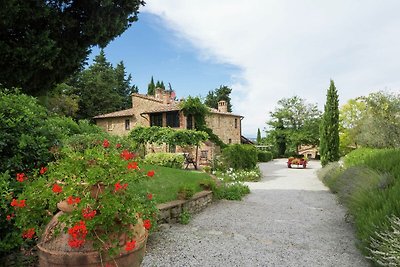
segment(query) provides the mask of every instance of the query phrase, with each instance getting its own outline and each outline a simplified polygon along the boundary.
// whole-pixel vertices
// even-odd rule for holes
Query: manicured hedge
[[[273,158],[273,154],[271,152],[267,151],[258,151],[258,161],[261,162],[267,162],[272,160]]]
[[[224,163],[227,168],[232,168],[236,170],[245,169],[252,169],[256,167],[258,159],[257,150],[254,146],[250,145],[233,144],[223,149],[222,155]]]

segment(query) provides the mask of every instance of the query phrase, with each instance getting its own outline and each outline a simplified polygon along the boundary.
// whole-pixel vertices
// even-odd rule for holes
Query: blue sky
[[[108,45],[105,49],[107,60],[115,66],[122,60],[126,68],[128,74],[130,73],[133,78],[133,84],[137,84],[140,93],[147,93],[147,87],[152,75],[157,82],[157,80],[164,81],[166,87],[170,82],[172,87],[176,92],[178,97],[187,97],[188,95],[205,97],[210,90],[213,90],[221,85],[228,85],[232,83],[232,77],[238,70],[238,68],[229,64],[218,63],[202,59],[194,48],[184,40],[176,37],[172,31],[162,26],[162,21],[155,15],[148,13],[140,13],[138,22],[134,23],[130,28]],[[92,50],[88,63],[91,64],[94,57],[101,51],[97,47]]]
[[[317,1],[311,0],[220,0],[149,0],[139,15],[139,20],[105,49],[108,60],[115,64],[122,60],[133,77],[141,92],[145,92],[151,76],[166,83],[170,82],[178,97],[195,96],[206,96],[207,92],[225,84],[233,88],[232,95],[233,112],[244,116],[242,123],[242,133],[249,137],[255,136],[258,128],[263,129],[271,111],[275,109],[278,100],[296,95],[306,99],[308,103],[316,103],[322,111],[326,98],[326,91],[332,78],[338,90],[340,104],[344,104],[350,99],[381,90],[400,93],[400,17],[397,12],[400,8],[400,0],[366,0],[362,1],[332,0]]]

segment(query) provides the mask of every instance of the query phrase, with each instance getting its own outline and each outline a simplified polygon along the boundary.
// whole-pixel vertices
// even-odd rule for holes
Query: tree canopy
[[[400,147],[400,94],[396,94],[387,92],[379,91],[368,95],[349,100],[346,104],[342,106],[340,110],[341,128],[341,145],[342,153],[346,153],[351,149],[360,145],[365,147],[378,148],[396,148]]]
[[[91,47],[96,46],[104,47],[112,40],[121,34],[138,19],[139,6],[144,5],[144,1],[136,0],[105,1],[99,0],[84,1],[72,0],[54,0],[50,1],[36,0],[32,1],[18,0],[3,1],[0,11],[1,20],[0,25],[0,82],[5,88],[20,87],[25,92],[32,95],[37,95],[52,88],[56,84],[62,82],[74,73],[81,69],[84,62],[91,51]]]
[[[218,102],[223,100],[227,102],[227,110],[228,112],[232,112],[232,106],[231,101],[230,94],[233,90],[227,86],[223,85],[219,86],[221,87],[214,89],[216,90],[209,91],[205,99],[204,104],[211,108],[218,109]]]
[[[319,145],[319,125],[321,114],[316,104],[307,104],[304,99],[297,96],[294,96],[290,98],[284,98],[278,101],[278,106],[274,111],[270,113],[271,119],[267,122],[270,130],[266,131],[270,137],[269,140],[272,139],[278,153],[282,157],[286,150],[291,153],[297,152],[298,146],[301,145]]]

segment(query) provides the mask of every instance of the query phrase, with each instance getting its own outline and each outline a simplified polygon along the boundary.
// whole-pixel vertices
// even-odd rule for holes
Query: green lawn
[[[142,168],[147,171],[150,170],[154,170],[156,174],[152,177],[149,177],[142,185],[144,189],[153,194],[153,197],[156,203],[163,203],[171,201],[177,199],[177,193],[181,186],[186,186],[193,187],[196,192],[203,191],[199,184],[200,181],[207,180],[211,180],[211,177],[207,174],[203,172],[192,171],[176,169],[164,167],[153,165],[149,165],[143,164]]]

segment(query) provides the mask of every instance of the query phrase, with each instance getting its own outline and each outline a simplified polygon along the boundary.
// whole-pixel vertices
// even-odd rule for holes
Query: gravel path
[[[218,201],[199,214],[194,215],[189,225],[163,225],[161,231],[153,234],[148,240],[148,250],[142,266],[341,266],[369,266],[355,247],[355,241],[351,227],[344,221],[345,211],[337,203],[334,196],[328,190],[316,177],[315,172],[319,166],[319,162],[310,162],[308,169],[288,169],[283,159],[259,165],[264,175],[262,181],[255,183],[248,183],[252,192],[242,201]]]

